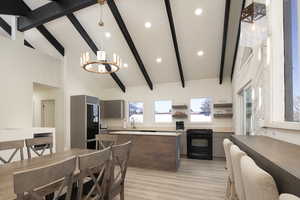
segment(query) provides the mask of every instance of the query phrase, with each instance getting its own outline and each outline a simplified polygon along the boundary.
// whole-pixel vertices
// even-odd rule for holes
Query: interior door
[[[42,100],[41,103],[41,126],[44,127],[55,127],[55,100]]]

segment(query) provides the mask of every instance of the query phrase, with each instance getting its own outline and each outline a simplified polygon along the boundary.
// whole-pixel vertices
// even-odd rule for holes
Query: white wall
[[[110,76],[101,76],[94,74],[86,73],[80,68],[78,59],[82,51],[76,46],[65,46],[65,57],[59,60],[41,53],[37,50],[23,46],[24,38],[22,33],[17,32],[17,40],[13,40],[0,36],[0,72],[0,90],[1,94],[0,103],[0,129],[6,129],[11,128],[15,129],[22,128],[31,128],[33,123],[33,82],[46,85],[56,88],[50,96],[55,96],[56,102],[56,120],[57,150],[60,151],[70,147],[70,96],[82,94],[86,95],[97,96],[104,83],[115,87],[115,84]],[[89,49],[86,45],[85,50],[88,51]]]
[[[63,79],[62,75],[63,69],[62,61],[53,58],[41,53],[37,50],[26,47],[23,43],[23,34],[17,33],[18,38],[14,40],[0,36],[0,61],[1,59],[0,68],[0,90],[1,94],[0,103],[0,129],[27,129],[32,127],[33,103],[32,104],[33,94],[33,82],[39,83],[59,88],[63,85]],[[57,145],[58,151],[64,148],[64,118],[62,117],[64,112],[63,91],[59,89],[59,97],[57,103],[58,110],[57,117],[59,121],[56,128],[57,134]]]
[[[144,127],[171,127],[175,128],[175,119],[173,123],[155,123],[154,118],[154,100],[172,100],[172,104],[185,104],[189,106],[191,98],[208,97],[212,97],[214,103],[223,102],[232,102],[232,90],[230,81],[225,81],[223,85],[219,85],[218,79],[202,79],[204,80],[186,81],[186,87],[182,88],[180,82],[173,83],[159,84],[155,85],[153,91],[150,90],[148,86],[131,87],[127,87],[126,93],[121,92],[119,89],[111,89],[101,90],[99,94],[100,98],[104,100],[123,99],[126,101],[126,117],[128,117],[128,102],[133,101],[139,101],[144,102],[144,123],[140,124],[137,124],[137,126]],[[214,119],[212,123],[201,124],[197,123],[192,123],[186,120],[185,127],[232,127],[232,119]],[[107,125],[111,127],[123,127],[123,121],[119,120],[107,120]]]
[[[239,92],[246,84],[250,84],[252,87],[255,95],[253,101],[254,127],[254,133],[258,135],[263,135],[272,137],[292,143],[300,144],[300,136],[299,132],[300,128],[300,123],[292,123],[284,122],[284,59],[283,36],[283,1],[270,1],[270,4],[267,8],[267,12],[266,23],[261,26],[256,26],[256,29],[252,32],[244,26],[242,26],[241,41],[239,48],[237,60],[235,68],[235,73],[233,81],[233,97],[235,118],[234,123],[235,130],[237,134],[241,134],[241,129],[240,122],[242,121],[242,117],[240,114],[241,107],[239,103]],[[242,66],[241,62],[245,45],[246,44],[252,46],[254,55],[248,64]],[[263,27],[268,31],[269,43],[265,39],[260,43],[256,43],[256,40],[246,42],[242,39],[257,38],[257,36]],[[259,88],[262,88],[261,108],[259,105]]]
[[[62,83],[61,74],[62,65],[61,61],[52,58],[43,54],[42,54],[35,50],[24,46],[20,41],[14,41],[0,36],[0,72],[0,89],[1,93],[0,104],[0,128],[27,128],[32,126],[32,106],[33,86],[33,82],[42,83],[56,87],[60,87]]]

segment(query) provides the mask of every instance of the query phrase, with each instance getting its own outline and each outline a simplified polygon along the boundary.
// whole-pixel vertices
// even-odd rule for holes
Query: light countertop
[[[135,129],[128,127],[129,128],[115,127],[109,127],[107,130],[107,131],[114,131],[112,132],[119,131],[130,131],[139,132],[139,131],[143,132],[148,130],[151,131],[163,132],[172,132],[181,133],[185,133],[187,129],[198,129],[204,128],[213,129],[213,132],[220,133],[234,133],[233,129],[230,127],[212,127],[214,128],[208,127],[186,127],[186,129],[184,130],[176,130],[175,128],[169,127],[138,127]],[[106,131],[106,130],[105,128],[104,131]],[[142,130],[144,131],[141,131]]]
[[[111,131],[113,132],[107,131],[110,133],[108,134],[121,135],[131,135],[148,136],[163,136],[176,137],[181,135],[183,133],[177,132],[153,132],[137,131],[132,131],[128,130],[130,131]]]

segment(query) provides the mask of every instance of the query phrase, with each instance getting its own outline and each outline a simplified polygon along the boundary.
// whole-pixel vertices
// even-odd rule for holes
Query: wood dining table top
[[[61,152],[55,153],[51,155],[47,155],[40,157],[33,158],[29,160],[18,161],[3,165],[0,165],[0,200],[12,200],[16,199],[16,195],[14,192],[13,174],[18,171],[28,170],[56,163],[57,162],[64,160],[73,156],[77,156],[87,154],[93,152],[95,152],[95,150],[82,149],[72,149]]]

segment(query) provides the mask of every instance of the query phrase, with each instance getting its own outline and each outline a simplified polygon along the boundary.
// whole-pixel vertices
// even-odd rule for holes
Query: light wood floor
[[[169,172],[132,168],[128,169],[125,194],[125,200],[224,200],[227,176],[225,169],[225,161],[221,160],[208,161],[202,160],[196,160],[182,159],[180,168],[178,172]]]

